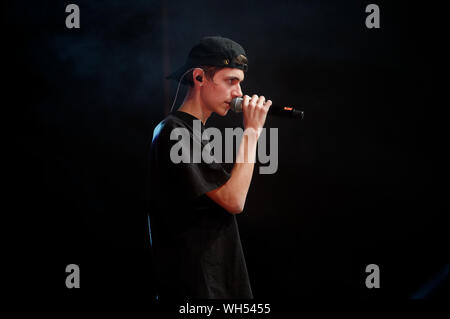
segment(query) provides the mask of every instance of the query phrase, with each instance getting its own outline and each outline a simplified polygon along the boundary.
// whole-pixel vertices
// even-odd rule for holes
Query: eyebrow
[[[241,80],[239,77],[235,76],[226,76],[225,79],[228,80],[239,80],[237,81],[242,82],[244,79]]]

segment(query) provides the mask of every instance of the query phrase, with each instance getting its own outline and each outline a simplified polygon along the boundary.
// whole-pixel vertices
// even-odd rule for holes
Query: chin
[[[227,114],[229,110],[229,108],[225,108],[227,109],[223,109],[219,111],[216,111],[216,114],[220,115],[218,116],[223,116],[227,115]]]

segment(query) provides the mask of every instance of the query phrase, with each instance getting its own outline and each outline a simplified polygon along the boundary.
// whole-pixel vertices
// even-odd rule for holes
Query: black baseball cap
[[[246,72],[248,68],[246,55],[245,51],[241,45],[230,39],[219,36],[208,36],[202,38],[199,43],[192,47],[189,53],[186,63],[176,71],[165,78],[168,79],[172,79],[179,81],[183,74],[187,71],[192,68],[203,66],[211,66],[222,67],[237,68]],[[246,59],[239,58],[241,55]],[[242,62],[243,59],[245,63]]]

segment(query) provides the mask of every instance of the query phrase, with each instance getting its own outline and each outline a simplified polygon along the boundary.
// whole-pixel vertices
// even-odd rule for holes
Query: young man
[[[253,298],[235,216],[243,211],[254,168],[257,141],[271,103],[262,96],[243,96],[243,118],[245,133],[237,154],[236,161],[230,174],[217,162],[195,161],[193,152],[202,148],[208,141],[201,140],[205,122],[213,112],[223,116],[227,114],[232,99],[242,95],[240,84],[244,79],[244,73],[247,69],[247,60],[244,49],[234,41],[221,37],[205,37],[191,49],[186,64],[168,77],[189,85],[189,90],[179,110],[171,113],[155,128],[149,155],[149,210],[152,246],[156,269],[157,291],[160,299],[211,298]],[[183,150],[189,151],[188,162],[177,162],[173,160],[173,146],[178,143],[185,143]],[[188,134],[188,142],[173,138],[176,129],[184,129]],[[195,127],[199,127],[201,132],[196,132]]]

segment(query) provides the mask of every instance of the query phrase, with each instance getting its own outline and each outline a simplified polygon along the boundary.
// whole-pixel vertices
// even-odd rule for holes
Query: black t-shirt
[[[193,163],[193,149],[201,144],[202,150],[207,141],[202,141],[201,136],[195,128],[200,128],[201,134],[205,128],[200,120],[185,112],[175,111],[170,114],[155,128],[149,155],[149,208],[153,256],[155,261],[158,294],[160,299],[201,298],[253,298],[240,239],[236,218],[208,197],[206,193],[224,185],[231,175],[218,162],[206,163],[202,160],[198,163]],[[171,159],[170,153],[175,144],[186,147],[183,151],[191,150],[189,163],[174,163]],[[189,139],[170,140],[172,130],[177,129],[187,129]]]

